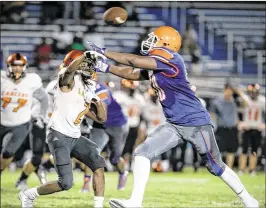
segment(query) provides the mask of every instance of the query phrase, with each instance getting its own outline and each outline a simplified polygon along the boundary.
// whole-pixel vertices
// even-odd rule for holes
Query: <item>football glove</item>
[[[96,46],[93,42],[89,41],[87,41],[88,44],[92,49],[93,50],[99,53],[104,55],[104,54],[106,50],[106,48],[101,48]]]
[[[96,63],[95,67],[96,71],[106,73],[110,72],[109,71],[110,65],[105,62],[98,60]]]

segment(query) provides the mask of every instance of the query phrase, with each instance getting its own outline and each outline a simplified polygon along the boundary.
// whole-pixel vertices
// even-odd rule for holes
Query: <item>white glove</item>
[[[102,61],[98,60],[97,59],[96,66],[95,67],[96,71],[106,73],[110,72],[109,71],[110,65]]]
[[[105,61],[103,62],[107,61],[107,57],[106,57],[102,54],[95,51],[85,51],[84,54],[86,57],[87,58],[92,60],[96,60],[94,59],[98,60]]]

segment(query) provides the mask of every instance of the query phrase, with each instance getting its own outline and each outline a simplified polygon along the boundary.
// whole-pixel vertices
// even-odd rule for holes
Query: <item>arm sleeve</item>
[[[43,90],[45,89],[41,87],[39,88],[33,92],[33,97],[37,99],[41,104],[41,107],[40,114],[44,119],[48,108],[48,96],[45,90]]]

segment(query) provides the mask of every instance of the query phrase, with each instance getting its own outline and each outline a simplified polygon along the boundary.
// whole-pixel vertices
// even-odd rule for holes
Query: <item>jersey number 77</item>
[[[16,112],[27,103],[27,100],[26,99],[22,99],[20,98],[16,101],[18,102],[18,106],[14,108],[13,107],[13,112]],[[11,101],[13,99],[9,97],[4,97],[0,99],[3,101],[2,108],[5,109]]]

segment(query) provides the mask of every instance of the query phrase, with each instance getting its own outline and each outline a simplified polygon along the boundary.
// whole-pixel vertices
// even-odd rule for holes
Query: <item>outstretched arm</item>
[[[109,67],[109,72],[122,78],[128,79],[131,80],[149,80],[148,71],[139,69],[140,68],[135,68],[127,66],[123,66],[123,67],[111,65]]]
[[[86,56],[83,54],[78,58],[73,61],[70,65],[65,68],[67,69],[61,69],[64,70],[63,73],[62,72],[61,75],[59,71],[59,84],[60,89],[64,92],[68,92],[70,89],[71,91],[74,86],[74,77],[75,73],[78,68],[79,65],[85,60]]]
[[[145,56],[140,56],[132,54],[126,53],[121,53],[115,52],[105,51],[104,55],[108,58],[113,60],[119,63],[130,66],[138,68],[153,70],[156,70],[157,68],[157,64],[155,60],[153,58]]]

